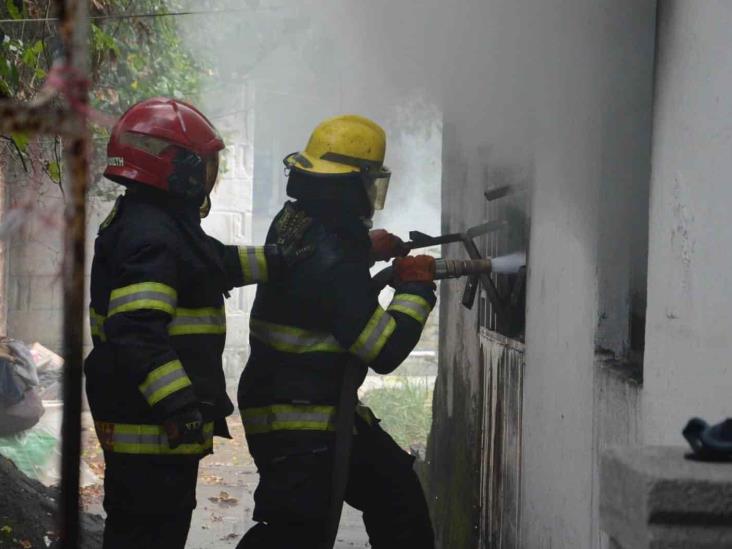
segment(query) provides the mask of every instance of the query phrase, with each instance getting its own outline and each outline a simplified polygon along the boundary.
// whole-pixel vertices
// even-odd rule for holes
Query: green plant
[[[407,378],[402,378],[391,384],[368,391],[362,400],[364,404],[371,407],[376,416],[381,419],[383,428],[387,431],[401,447],[408,449],[412,446],[425,446],[431,425],[432,413],[432,387],[422,380],[411,380]]]
[[[202,79],[210,73],[192,57],[184,46],[175,16],[153,16],[176,11],[182,4],[177,0],[90,0],[90,14],[93,18],[89,32],[90,98],[93,108],[117,116],[138,100],[157,95],[164,95],[198,102]],[[11,21],[0,24],[0,98],[11,98],[23,101],[31,100],[41,87],[54,58],[54,50],[58,44],[57,24],[52,18],[51,0],[0,0],[0,19]],[[30,147],[30,138],[24,134],[2,135],[5,148],[0,154],[10,153],[19,158],[25,170],[29,172],[29,165],[41,165],[50,182],[60,183],[61,176],[60,155],[60,142],[57,138],[51,146]],[[94,158],[99,159],[108,136],[106,128],[93,127]]]

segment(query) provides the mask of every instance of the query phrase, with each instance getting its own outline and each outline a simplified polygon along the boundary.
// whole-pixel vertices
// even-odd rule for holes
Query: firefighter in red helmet
[[[200,458],[212,452],[213,435],[229,437],[225,419],[234,409],[226,393],[222,360],[226,331],[224,296],[234,287],[276,279],[286,268],[310,252],[298,244],[310,221],[303,215],[290,216],[282,226],[287,236],[272,245],[256,247],[226,246],[205,234],[200,225],[201,215],[207,211],[218,170],[218,155],[225,145],[213,125],[193,106],[173,99],[155,98],[136,104],[123,115],[113,129],[108,146],[108,165],[103,175],[127,188],[99,229],[92,266],[90,319],[93,348],[85,363],[86,391],[106,463],[104,507],[107,513],[103,548],[184,548],[195,500],[197,472]]]

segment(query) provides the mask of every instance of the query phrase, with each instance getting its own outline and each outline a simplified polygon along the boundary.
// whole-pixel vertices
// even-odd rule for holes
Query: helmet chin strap
[[[199,214],[201,219],[206,218],[209,214],[211,209],[212,203],[211,205],[210,195],[207,194],[204,199],[203,202],[199,208]]]

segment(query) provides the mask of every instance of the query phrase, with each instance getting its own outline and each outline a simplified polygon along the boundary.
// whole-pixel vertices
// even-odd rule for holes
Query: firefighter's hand
[[[405,244],[399,237],[383,229],[377,229],[369,232],[369,236],[371,241],[371,259],[374,261],[387,261],[393,258],[406,256],[409,252],[409,248]]]
[[[191,443],[204,444],[203,423],[202,414],[198,408],[185,408],[169,417],[162,423],[168,439],[169,447],[173,450],[182,444]]]
[[[275,243],[279,254],[285,264],[289,267],[310,256],[313,252],[315,248],[312,244],[305,244],[303,241],[305,234],[312,223],[312,219],[307,216],[304,211],[295,208],[288,202],[283,211],[275,221],[276,237]]]
[[[406,282],[414,282],[431,283],[434,281],[435,267],[435,260],[432,256],[424,255],[410,256],[394,259],[393,263],[394,271],[393,278],[395,284]]]

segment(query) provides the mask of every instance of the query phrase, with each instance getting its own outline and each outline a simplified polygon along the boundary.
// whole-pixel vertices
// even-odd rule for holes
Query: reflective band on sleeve
[[[190,443],[182,444],[173,450],[169,446],[167,435],[160,425],[151,425],[121,424],[99,421],[95,421],[95,428],[101,447],[108,452],[130,454],[157,455],[200,455],[210,453],[213,446],[213,437],[214,425],[212,421],[203,425],[204,444]]]
[[[349,351],[357,356],[367,364],[376,358],[396,328],[396,321],[378,305],[372,316],[359,336],[354,344],[350,347]]]
[[[424,325],[432,309],[428,302],[423,298],[417,295],[411,294],[396,294],[386,311],[396,311],[410,316],[422,325]]]
[[[226,334],[226,316],[224,307],[218,308],[209,307],[194,309],[177,308],[173,319],[168,326],[168,333],[174,336],[198,334]]]
[[[264,247],[260,246],[256,247],[252,246],[239,246],[238,251],[245,285],[268,281],[268,271],[266,257]]]
[[[96,312],[94,308],[90,308],[90,313],[89,317],[90,321],[90,331],[92,337],[98,337],[102,341],[106,341],[106,338],[103,325],[105,320],[104,316]]]
[[[115,289],[111,292],[109,306],[108,316],[124,312],[145,309],[150,309],[159,310],[167,313],[172,316],[174,314],[177,300],[177,292],[172,288],[164,284],[155,282],[143,282]]]
[[[256,408],[248,408],[240,410],[244,427],[247,435],[253,435],[285,430],[292,431],[300,431],[304,430],[313,431],[334,431],[335,407],[324,405],[292,405],[282,404]]]
[[[138,387],[150,405],[153,406],[160,401],[175,392],[192,385],[192,384],[181,364],[179,360],[174,360],[156,368],[149,373],[144,382]]]
[[[334,337],[328,333],[305,330],[300,328],[266,322],[252,317],[250,321],[250,335],[273,348],[279,351],[298,354],[302,353],[317,352],[340,353],[345,352]]]

